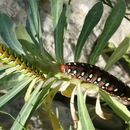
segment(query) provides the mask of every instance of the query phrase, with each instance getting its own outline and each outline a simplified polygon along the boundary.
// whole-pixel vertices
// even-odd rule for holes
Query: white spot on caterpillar
[[[106,83],[105,86],[107,87],[111,84],[108,83]]]
[[[92,78],[93,76],[93,74],[91,74],[90,73],[89,78]]]
[[[91,79],[87,78],[87,82],[88,81]]]
[[[94,83],[95,84],[97,84],[96,80]]]
[[[105,89],[105,86],[100,87],[103,89]]]
[[[71,69],[68,69],[67,73],[70,73],[71,71]]]
[[[68,65],[71,65],[71,63],[68,63]]]
[[[93,65],[90,64],[89,66],[92,68],[93,68]]]
[[[114,88],[114,92],[117,92],[118,91],[117,87],[115,90]]]
[[[72,72],[75,74],[78,72],[75,70]]]
[[[97,80],[99,83],[101,81],[101,77],[100,76]]]
[[[81,77],[82,76],[77,77],[80,79]]]
[[[74,76],[74,73],[71,73],[72,76]]]
[[[83,72],[82,71],[81,76],[84,76],[85,72]]]
[[[75,65],[76,65],[75,61],[74,64]]]

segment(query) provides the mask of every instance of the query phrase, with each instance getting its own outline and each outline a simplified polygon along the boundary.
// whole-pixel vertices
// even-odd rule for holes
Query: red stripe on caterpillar
[[[118,79],[114,76],[103,70],[96,66],[84,63],[75,62],[71,62],[69,63],[61,64],[60,69],[62,73],[65,73],[72,76],[72,77],[77,78],[85,82],[90,83],[96,84],[98,87],[106,91],[112,95],[114,95],[121,98],[120,99],[123,101],[123,104],[128,105],[130,105],[130,87],[125,84],[120,80]]]

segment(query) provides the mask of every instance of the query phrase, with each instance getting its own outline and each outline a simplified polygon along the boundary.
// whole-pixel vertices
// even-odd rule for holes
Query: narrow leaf
[[[84,19],[84,24],[83,26],[77,42],[75,53],[75,61],[79,61],[78,60],[80,57],[82,49],[89,35],[92,31],[95,26],[96,26],[100,19],[102,15],[103,11],[103,6],[102,2],[99,2],[95,4],[91,9],[86,16],[85,21]]]
[[[56,87],[50,90],[44,101],[44,106],[43,106],[46,110],[49,116],[52,126],[53,130],[63,130],[61,124],[60,125],[60,120],[59,119],[53,111],[51,107],[52,107],[52,102],[55,95],[59,89],[61,84],[61,83],[57,84],[56,83]],[[51,85],[54,86],[54,85],[55,84]]]
[[[4,72],[6,69],[10,68],[10,65],[3,65],[5,66],[1,66],[0,69],[0,74]]]
[[[52,78],[48,79],[50,81],[48,82],[47,80],[47,84],[45,81],[43,88],[44,88],[41,92],[38,98],[38,101],[36,105],[37,106],[42,103],[43,103],[44,100],[49,91],[49,90],[52,85],[52,83],[56,80],[54,78],[50,79]]]
[[[45,107],[46,109],[47,107],[47,110],[51,108],[52,102],[55,95],[56,94],[60,87],[61,83],[59,84],[54,88],[50,90],[44,101]],[[52,84],[52,86],[53,86],[53,85]]]
[[[38,78],[33,79],[32,81],[28,87],[28,88],[24,97],[25,102],[29,100],[27,99],[29,99],[32,92],[36,83],[37,79]]]
[[[109,106],[113,109],[113,111],[125,121],[129,122],[130,120],[130,113],[128,109],[127,110],[126,106],[117,101],[115,98],[110,96],[109,94],[102,90],[99,91],[101,95]]]
[[[51,86],[52,82],[47,83],[49,84],[46,83],[47,81],[43,83],[44,82],[40,81],[35,88],[33,92],[28,100],[24,105],[16,119],[13,125],[10,130],[23,130],[23,128],[25,125],[27,121],[31,115],[39,106],[45,97],[47,93]]]
[[[0,97],[0,107],[1,107],[13,98],[27,85],[31,80],[32,79],[25,79],[20,82],[16,84],[18,85],[12,87],[14,88],[9,91],[4,95]]]
[[[22,130],[27,120],[30,115],[30,114],[32,111],[36,102],[37,102],[37,99],[39,95],[39,90],[40,90],[43,83],[42,81],[41,83],[39,83],[37,87],[35,89],[30,98],[24,105],[19,114],[10,130]]]
[[[39,47],[34,43],[26,30],[26,28],[24,26],[20,25],[16,27],[16,32],[18,39],[22,45],[25,53],[26,53],[26,59],[32,64],[33,61],[33,64],[39,68],[41,68],[43,70],[44,67],[46,70],[45,66],[49,67],[48,66],[48,62],[46,61],[46,57],[44,57],[41,55],[41,51],[39,51]]]
[[[53,23],[53,29],[54,31],[58,23],[59,19],[60,16],[62,11],[63,5],[63,0],[50,0],[51,4],[51,12]]]
[[[64,130],[62,127],[61,122],[60,124],[60,119],[58,119],[55,113],[50,109],[49,114],[49,118],[50,118],[53,129],[54,130]]]
[[[3,89],[4,90],[5,88],[8,92],[8,87],[10,89],[16,85],[17,85],[17,83],[24,79],[25,75],[18,72],[12,72],[12,73],[5,76],[1,79],[0,80],[0,87],[1,91]]]
[[[129,54],[125,54],[123,57],[124,59],[128,64],[130,67],[130,55]]]
[[[25,41],[28,41],[29,43],[36,44],[34,43],[33,42],[25,27],[26,26],[19,24],[21,25],[17,25],[15,29],[15,30],[18,40],[22,40],[21,39]]]
[[[50,62],[54,61],[53,57],[47,52],[43,45],[44,43],[42,38],[42,34],[41,25],[40,16],[38,8],[38,1],[36,0],[29,0],[29,6],[28,15],[26,23],[26,27],[27,31],[31,37],[33,41],[38,49],[40,53],[43,58],[45,64],[52,63]]]
[[[9,68],[4,71],[0,76],[0,79],[5,78],[3,77],[7,76],[12,73],[16,71],[16,67],[11,67],[13,68]]]
[[[27,21],[27,27],[26,25],[27,30],[32,38],[35,42],[33,43],[37,44],[41,44],[41,39],[42,35],[41,26],[40,15],[39,14],[38,5],[36,4],[38,4],[37,0],[30,0],[28,1],[29,3],[29,7]]]
[[[1,12],[0,13],[0,35],[2,39],[8,47],[9,47],[14,50],[18,53],[20,54],[24,54],[24,52],[21,45],[17,39],[15,32],[15,25],[13,21],[12,21],[10,17],[5,14]]]
[[[99,56],[102,52],[102,51],[104,48],[108,43],[108,41],[118,28],[121,23],[122,20],[125,14],[126,8],[125,1],[123,0],[118,0],[117,3],[110,14],[107,19],[102,33],[99,37],[96,42],[96,45],[95,45],[89,58],[89,63],[91,64],[95,64],[99,57]]]
[[[126,37],[121,43],[117,49],[115,50],[108,60],[106,66],[105,65],[105,70],[106,70],[110,69],[112,65],[116,63],[126,52],[130,45],[130,37]]]
[[[80,89],[80,86],[77,87],[78,93],[77,97],[78,95],[78,108],[79,118],[81,125],[81,130],[95,130],[94,126],[93,125],[90,117],[86,107],[85,101],[83,97],[82,93]]]
[[[55,50],[56,58],[58,62],[63,63],[64,62],[63,59],[63,47],[64,37],[63,39],[64,34],[64,30],[66,26],[66,14],[67,6],[68,5],[64,4],[63,9],[59,18],[58,22],[54,31],[54,36],[55,46]]]

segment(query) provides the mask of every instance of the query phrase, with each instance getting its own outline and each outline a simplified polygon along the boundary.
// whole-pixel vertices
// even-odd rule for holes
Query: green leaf
[[[39,95],[39,89],[40,91],[42,84],[43,86],[43,82],[42,82],[40,83],[39,83],[37,87],[35,89],[28,101],[25,103],[16,119],[14,123],[13,124],[13,125],[10,130],[22,130],[24,126],[32,111],[36,102],[37,102],[37,99]]]
[[[110,69],[112,65],[116,63],[126,52],[127,50],[130,46],[130,37],[126,37],[121,43],[118,47],[113,53],[108,60],[106,66],[105,65],[105,70],[106,70]]]
[[[99,91],[101,95],[109,106],[112,108],[115,113],[125,121],[128,122],[130,121],[130,112],[126,107],[126,106],[117,101],[115,98],[110,96],[109,94],[102,90]]]
[[[53,99],[55,95],[59,89],[61,85],[61,82],[60,84],[56,84],[58,85],[54,87],[56,88],[51,89],[46,97],[44,101],[45,107],[46,108],[48,109],[46,110],[51,109],[51,104],[52,106]]]
[[[48,79],[50,81],[48,82],[47,80],[47,84],[45,81],[43,88],[44,88],[41,92],[38,98],[38,101],[36,105],[37,106],[42,103],[43,103],[44,100],[48,93],[50,88],[51,88],[52,83],[56,81],[55,80],[54,78],[50,79],[52,78]]]
[[[34,89],[36,82],[37,82],[37,78],[34,78],[29,85],[27,89],[26,93],[24,97],[25,102],[29,100],[28,99],[30,98],[30,96],[32,93]]]
[[[53,110],[50,109],[49,114],[49,118],[50,118],[53,129],[54,130],[64,130],[62,127],[61,122],[60,124],[60,120],[57,116],[53,111]]]
[[[77,94],[78,99],[78,108],[79,118],[81,125],[81,130],[95,130],[95,129],[92,123],[91,119],[87,110],[86,107],[85,101],[83,97],[82,93],[80,89],[80,84],[77,88],[78,93],[77,91],[78,95]]]
[[[20,25],[16,27],[16,32],[18,39],[23,47],[23,49],[26,54],[25,60],[26,58],[28,62],[35,66],[37,66],[37,68],[39,68],[44,71],[45,70],[47,70],[48,65],[49,67],[48,63],[49,64],[47,60],[46,62],[46,57],[44,57],[42,56],[40,50],[39,52],[39,47],[37,46],[36,45],[32,40],[28,33],[27,32],[24,26]]]
[[[63,63],[64,62],[63,53],[63,47],[64,37],[63,39],[64,34],[64,30],[66,26],[66,14],[67,6],[65,3],[63,6],[63,9],[61,13],[57,24],[54,31],[54,36],[55,46],[55,50],[56,58],[59,63]]]
[[[21,24],[17,25],[15,29],[16,35],[18,40],[23,40],[33,44],[36,44],[34,43],[33,42],[33,41],[27,31],[25,27]]]
[[[51,4],[51,12],[53,23],[53,29],[54,31],[57,25],[62,11],[63,5],[63,0],[50,0]]]
[[[14,87],[13,85],[13,88],[6,93],[6,94],[0,97],[0,107],[1,107],[13,98],[23,89],[24,89],[24,87],[33,79],[31,78],[29,79],[22,79],[22,81],[18,82],[17,83]]]
[[[82,49],[88,37],[92,31],[95,26],[96,26],[100,19],[102,15],[103,11],[103,6],[102,2],[99,2],[95,4],[88,13],[85,18],[83,27],[82,28],[81,32],[78,39],[75,51],[75,53],[74,57],[75,61],[79,61],[78,60],[80,57]]]
[[[27,25],[26,26],[27,30],[32,38],[35,44],[43,44],[41,43],[42,41],[41,40],[42,36],[41,25],[40,16],[38,8],[38,4],[37,6],[38,3],[37,0],[30,0],[28,1],[29,3],[29,7],[27,21]]]
[[[58,84],[55,82],[52,86],[56,83],[56,86],[52,89],[51,89],[44,100],[44,106],[43,107],[48,114],[52,125],[53,130],[63,130],[61,124],[60,125],[60,120],[59,119],[53,111],[52,108],[52,102],[55,95],[59,89],[61,85],[61,84],[62,83]]]
[[[7,75],[0,79],[0,89],[7,89],[5,90],[10,89],[13,87],[24,78],[25,75],[17,72],[12,72],[11,74]]]
[[[0,74],[0,79],[5,78],[3,77],[7,76],[12,73],[16,71],[16,67],[14,67],[6,69],[3,73]]]
[[[96,44],[93,49],[89,58],[89,63],[91,64],[95,64],[99,57],[99,56],[102,52],[102,51],[104,48],[108,43],[108,41],[118,28],[121,23],[122,20],[125,14],[126,8],[125,1],[123,0],[118,0],[117,3],[110,14],[107,19],[102,33],[99,37],[96,42]]]
[[[130,55],[129,54],[125,54],[123,57],[124,59],[128,64],[130,67]]]
[[[21,45],[17,39],[15,32],[15,25],[13,21],[12,21],[10,17],[5,14],[1,12],[0,13],[0,35],[2,39],[8,47],[9,47],[14,50],[19,54],[24,54],[24,52]]]
[[[52,61],[54,61],[53,57],[49,54],[43,46],[42,32],[41,27],[40,17],[37,4],[39,2],[36,0],[29,0],[29,6],[28,15],[26,23],[26,27],[27,31],[32,39],[34,44],[36,45],[36,49],[37,47],[39,51],[38,51],[41,55],[43,58],[45,64],[52,63]]]
[[[5,70],[10,68],[10,65],[3,65],[5,66],[1,66],[0,69],[0,74],[4,72],[5,72]]]
[[[39,106],[39,105],[41,102],[45,97],[47,93],[51,86],[52,82],[49,82],[47,85],[46,81],[43,85],[43,82],[40,81],[37,85],[38,86],[34,86],[35,88],[29,99],[24,105],[16,119],[13,125],[10,130],[23,130],[23,125],[24,127],[29,117],[31,117],[31,115]],[[41,89],[42,87],[42,91]]]

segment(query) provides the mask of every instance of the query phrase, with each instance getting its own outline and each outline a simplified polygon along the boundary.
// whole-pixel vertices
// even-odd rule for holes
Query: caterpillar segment
[[[84,82],[96,84],[98,87],[107,92],[111,95],[114,96],[118,97],[118,99],[120,99],[124,105],[130,105],[130,87],[125,84],[120,80],[118,79],[114,76],[103,70],[96,66],[84,63],[75,62],[71,62],[69,63],[61,64],[60,68],[61,72],[66,74],[69,75],[70,75],[74,78],[76,78],[82,80]]]
[[[1,43],[0,44],[0,60],[4,63],[6,63],[13,67],[16,67],[16,71],[17,70],[27,75],[28,76],[32,76],[30,77],[36,78],[36,77],[43,80],[45,79],[44,75],[38,70],[28,63],[26,65],[26,61],[22,58],[24,57],[21,57],[17,54],[15,53],[11,50],[10,50]]]

